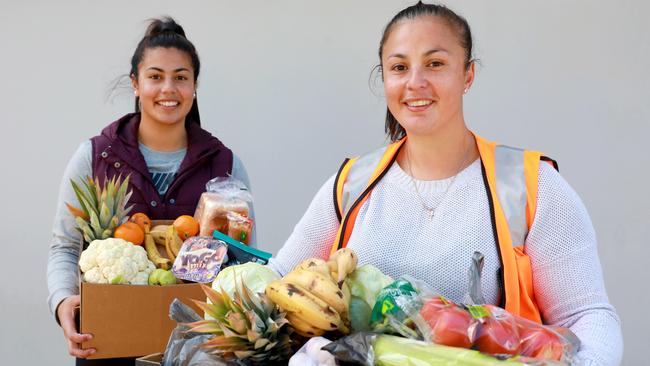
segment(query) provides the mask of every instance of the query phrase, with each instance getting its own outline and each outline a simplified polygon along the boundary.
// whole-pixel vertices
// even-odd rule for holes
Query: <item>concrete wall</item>
[[[276,253],[322,183],[336,170],[344,157],[368,151],[384,143],[383,128],[384,103],[380,84],[369,85],[370,70],[377,62],[377,47],[382,28],[393,15],[411,1],[156,1],[127,1],[95,2],[69,1],[3,1],[0,19],[2,80],[0,118],[3,130],[0,154],[2,161],[0,232],[4,234],[0,294],[3,324],[0,328],[0,351],[4,364],[71,364],[62,334],[46,307],[45,271],[57,192],[63,169],[77,145],[132,108],[132,92],[126,87],[107,99],[112,80],[128,72],[130,56],[144,31],[147,18],[170,14],[180,22],[199,51],[203,65],[198,92],[204,127],[219,137],[240,155],[249,171],[256,200],[260,248]],[[505,0],[492,2],[450,1],[446,4],[468,18],[476,38],[476,55],[481,61],[476,82],[466,98],[466,120],[481,135],[512,145],[541,149],[559,161],[563,174],[581,196],[589,210],[598,235],[600,255],[610,298],[622,317],[626,351],[623,364],[642,364],[645,359],[648,318],[642,313],[650,304],[647,288],[650,226],[648,185],[650,156],[645,147],[650,121],[648,62],[650,55],[650,34],[645,19],[650,7],[646,1],[530,1]]]

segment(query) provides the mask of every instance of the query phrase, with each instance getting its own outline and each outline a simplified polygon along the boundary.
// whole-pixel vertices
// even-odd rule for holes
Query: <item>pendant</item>
[[[431,221],[433,219],[434,215],[434,210],[428,209],[427,208],[428,215],[428,219]]]

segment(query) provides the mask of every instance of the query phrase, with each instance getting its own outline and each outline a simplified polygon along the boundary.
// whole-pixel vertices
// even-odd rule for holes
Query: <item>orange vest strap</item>
[[[497,144],[474,134],[480,155],[483,175],[489,201],[495,238],[502,265],[503,296],[504,300],[503,307],[509,311],[535,321],[541,322],[541,316],[534,297],[531,265],[523,244],[534,219],[537,201],[539,165],[541,161],[547,161],[557,169],[557,163],[538,152],[519,149]],[[336,178],[334,197],[337,215],[342,220],[330,253],[346,246],[354,228],[359,210],[370,195],[372,190],[395,160],[401,147],[406,139],[402,139],[386,147],[364,156],[344,162]]]
[[[346,246],[353,229],[359,209],[368,198],[373,188],[388,170],[396,158],[399,150],[406,139],[406,137],[385,147],[376,150],[364,156],[352,159],[344,163],[335,181],[335,209],[341,221],[335,240],[332,246],[331,253]]]

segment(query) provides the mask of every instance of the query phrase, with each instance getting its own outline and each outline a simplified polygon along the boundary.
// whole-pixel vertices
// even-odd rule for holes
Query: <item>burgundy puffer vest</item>
[[[154,185],[143,156],[139,150],[138,133],[140,113],[134,113],[126,115],[103,129],[100,135],[91,138],[93,153],[92,166],[93,176],[98,177],[101,182],[116,175],[129,176],[129,190],[134,191],[128,203],[135,205],[130,213],[143,212],[153,219],[172,219],[184,214],[193,215],[200,196],[205,190],[205,183],[216,176],[225,176],[231,173],[233,157],[231,150],[226,147],[215,137],[203,129],[196,123],[186,122],[188,141],[187,152],[172,183],[163,197],[159,195]]]

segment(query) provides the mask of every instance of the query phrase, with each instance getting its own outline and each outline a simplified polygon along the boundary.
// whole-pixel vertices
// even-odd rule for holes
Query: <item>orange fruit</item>
[[[198,234],[199,230],[199,224],[192,216],[186,215],[182,215],[177,218],[173,223],[173,225],[176,229],[180,238],[183,240],[185,240],[190,237]]]
[[[130,217],[129,221],[135,223],[141,228],[144,233],[150,231],[151,225],[151,221],[149,217],[145,214],[140,212],[134,214]]]
[[[116,238],[120,238],[132,243],[135,245],[142,245],[145,235],[144,231],[140,227],[139,225],[133,222],[127,221],[121,225],[116,228],[113,235]]]

